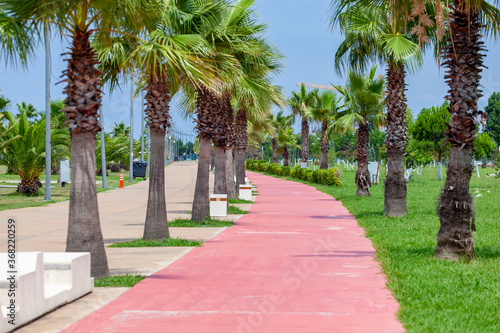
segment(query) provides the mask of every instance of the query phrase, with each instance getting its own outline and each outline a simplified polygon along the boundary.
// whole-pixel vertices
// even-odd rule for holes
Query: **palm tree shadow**
[[[375,257],[375,251],[327,251],[326,250],[327,254],[323,254],[303,255],[295,255],[292,257],[329,257],[333,258],[352,257],[354,258],[359,257]]]

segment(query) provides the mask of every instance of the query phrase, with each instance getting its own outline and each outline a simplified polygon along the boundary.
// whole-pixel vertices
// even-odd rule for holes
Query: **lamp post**
[[[133,112],[134,92],[134,85],[132,77],[131,78],[131,87],[130,108],[130,148],[129,169],[129,182],[133,182]]]
[[[45,40],[46,58],[46,115],[45,148],[45,194],[44,201],[51,201],[51,120],[50,97],[50,37],[49,30],[47,21],[44,25]]]

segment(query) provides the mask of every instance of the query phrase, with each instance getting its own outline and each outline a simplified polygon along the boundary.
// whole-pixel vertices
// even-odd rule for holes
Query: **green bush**
[[[339,169],[335,168],[334,169],[330,169],[328,170],[328,174],[326,178],[326,185],[333,185],[338,186],[342,185],[341,178],[341,174]]]
[[[306,172],[306,175],[307,181],[314,182],[314,172],[310,170],[308,171],[310,172]]]
[[[289,166],[286,166],[282,167],[281,174],[282,172],[282,176],[290,176],[291,168]]]
[[[282,168],[281,166],[277,166],[275,169],[275,174],[279,176],[282,176]]]

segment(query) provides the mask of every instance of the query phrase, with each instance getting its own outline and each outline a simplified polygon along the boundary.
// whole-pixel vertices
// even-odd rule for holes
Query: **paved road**
[[[207,333],[242,332],[403,332],[403,327],[394,316],[399,306],[385,286],[385,280],[374,258],[374,249],[355,220],[339,202],[309,186],[248,172],[248,178],[258,186],[259,195],[249,214],[239,219],[234,227],[225,230],[202,247],[197,248],[164,269],[159,271],[123,294],[119,298],[71,326],[63,332],[161,332],[178,333],[201,332]]]

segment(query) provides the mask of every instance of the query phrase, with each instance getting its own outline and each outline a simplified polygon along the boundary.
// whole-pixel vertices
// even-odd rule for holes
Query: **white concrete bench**
[[[2,310],[0,320],[0,332],[8,332],[21,326],[60,306],[72,301],[92,291],[93,287],[93,280],[90,276],[90,253],[53,253],[31,252],[21,252],[17,254],[16,262],[15,303],[15,317],[8,307],[12,298],[7,294],[12,285],[8,278],[10,276],[7,264],[7,253],[0,253],[0,305]],[[8,320],[15,318],[15,326],[9,323]]]

